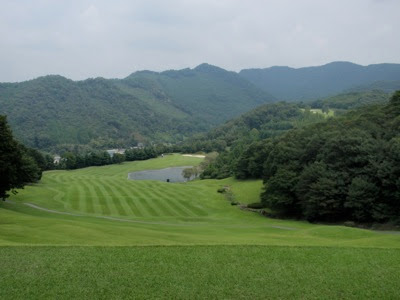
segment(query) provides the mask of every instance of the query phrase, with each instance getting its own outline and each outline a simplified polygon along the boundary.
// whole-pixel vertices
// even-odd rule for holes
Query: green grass
[[[28,186],[10,199],[13,203],[0,203],[0,276],[2,283],[0,299],[50,298],[266,298],[399,298],[397,284],[400,279],[400,235],[339,226],[316,225],[292,220],[268,219],[231,205],[217,189],[223,186],[230,186],[236,201],[243,203],[256,203],[263,184],[259,181],[240,181],[230,178],[222,180],[198,180],[186,183],[168,183],[153,181],[132,181],[127,179],[127,173],[132,171],[198,164],[202,159],[170,154],[164,158],[70,171],[47,171],[39,184]],[[49,212],[31,207],[27,203],[55,211]]]
[[[160,247],[3,247],[0,259],[0,275],[2,279],[0,299],[110,299],[133,298],[137,299],[150,298],[177,299],[294,299],[394,299],[399,297],[398,285],[400,272],[398,266],[400,252],[393,249],[366,249],[306,247],[232,246]]]
[[[251,212],[245,212],[230,204],[225,197],[216,191],[222,186],[230,186],[236,201],[243,203],[257,202],[261,187],[261,181],[240,181],[230,178],[222,180],[198,180],[186,183],[170,183],[154,181],[134,181],[126,179],[128,172],[146,169],[154,169],[180,165],[196,165],[202,161],[198,158],[169,155],[162,158],[102,167],[94,167],[71,171],[56,171],[46,172],[40,183],[26,188],[9,199],[14,203],[0,203],[0,245],[96,245],[119,246],[142,245],[196,245],[233,244],[310,246],[400,247],[400,236],[338,226],[314,225],[304,222],[286,220],[268,219]],[[35,205],[40,208],[49,209],[59,213],[53,213],[28,206]]]

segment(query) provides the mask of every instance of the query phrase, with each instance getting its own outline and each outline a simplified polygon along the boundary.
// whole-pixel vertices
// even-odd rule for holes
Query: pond
[[[192,166],[183,166],[181,167],[173,167],[162,169],[152,170],[148,170],[133,172],[128,174],[128,179],[135,180],[155,180],[167,182],[167,181],[172,182],[184,182],[188,180],[182,176],[182,171],[187,168],[192,168]],[[194,177],[191,177],[190,180],[194,179]]]

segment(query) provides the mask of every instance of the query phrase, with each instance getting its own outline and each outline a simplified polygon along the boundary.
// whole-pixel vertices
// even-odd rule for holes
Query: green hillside
[[[138,142],[171,142],[178,141],[194,133],[204,131],[231,118],[273,99],[273,98],[245,80],[235,73],[207,65],[201,65],[196,68],[158,73],[150,72],[137,72],[122,80],[98,78],[75,82],[60,76],[48,76],[21,83],[0,83],[0,114],[6,114],[16,137],[26,145],[47,150],[53,150],[68,145],[88,145],[93,148],[133,146]]]

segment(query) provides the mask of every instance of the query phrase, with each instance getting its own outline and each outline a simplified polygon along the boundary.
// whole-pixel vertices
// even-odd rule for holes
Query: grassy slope
[[[400,277],[400,235],[381,233],[339,226],[314,225],[303,222],[267,219],[232,206],[215,190],[222,185],[230,185],[238,202],[255,202],[262,183],[258,181],[246,182],[231,179],[196,181],[180,184],[170,184],[152,181],[127,181],[126,176],[129,171],[160,168],[177,165],[193,165],[199,163],[200,159],[174,155],[163,158],[112,166],[88,168],[74,171],[54,171],[45,173],[42,183],[27,188],[11,198],[14,203],[0,203],[0,277],[3,283],[0,298],[119,298],[123,297],[210,298],[397,298],[399,294],[396,284]],[[76,216],[50,213],[27,207],[27,202],[47,208],[82,215]],[[113,217],[127,221],[110,220],[103,217]]]
[[[232,299],[313,299],[398,299],[399,261],[399,251],[391,249],[364,249],[305,247],[225,246],[213,246],[179,247],[6,247],[1,249],[0,264],[0,275],[2,279],[0,299],[41,299],[45,298],[60,299],[119,299],[123,298],[204,299],[215,298]]]

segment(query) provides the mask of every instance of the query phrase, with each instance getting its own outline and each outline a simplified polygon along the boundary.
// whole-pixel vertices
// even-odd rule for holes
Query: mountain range
[[[0,83],[0,114],[6,114],[15,135],[20,141],[29,146],[52,151],[74,145],[88,145],[92,148],[119,147],[133,146],[139,142],[145,143],[150,141],[167,142],[176,142],[194,133],[205,131],[214,126],[266,102],[274,101],[273,97],[235,73],[204,64],[192,69],[157,73],[149,71],[136,72],[123,79],[110,79],[98,78],[81,81],[73,81],[61,76],[47,76],[20,83]]]
[[[0,83],[0,115],[6,115],[17,139],[28,146],[53,152],[84,145],[92,148],[125,147],[154,141],[161,142],[176,142],[200,132],[204,132],[261,105],[283,99],[294,101],[319,99],[337,94],[344,91],[352,93],[378,89],[388,93],[400,88],[400,64],[385,64],[362,66],[345,62],[335,62],[323,66],[294,69],[287,67],[275,67],[264,69],[249,69],[238,72],[231,72],[212,65],[202,64],[192,69],[172,70],[162,72],[138,71],[123,79],[111,79],[97,78],[80,81],[74,81],[58,75],[50,75],[19,83]]]

